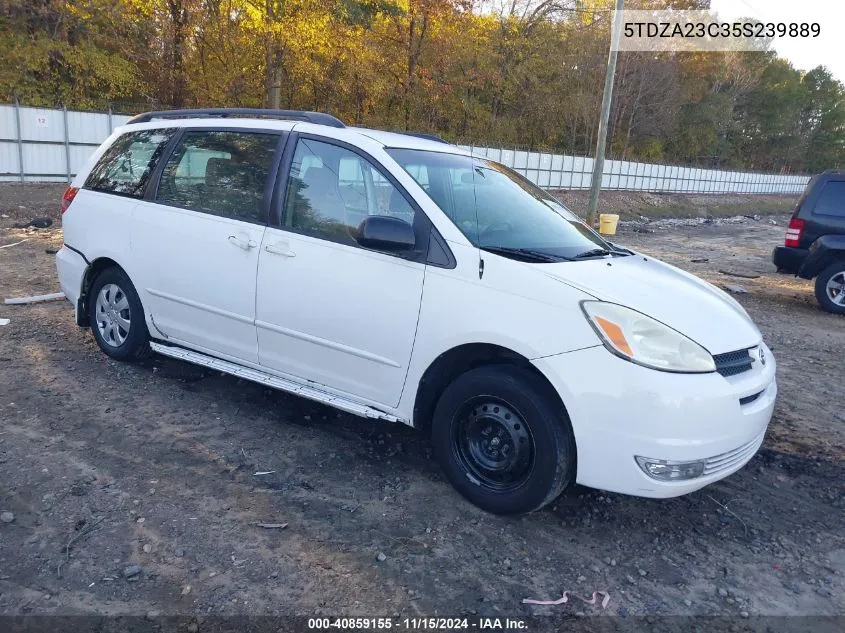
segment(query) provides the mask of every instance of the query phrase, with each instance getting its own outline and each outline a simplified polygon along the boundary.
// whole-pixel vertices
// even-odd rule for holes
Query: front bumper
[[[569,413],[577,446],[577,482],[582,485],[620,493],[657,498],[674,497],[694,491],[737,471],[750,460],[760,447],[773,411],[777,392],[774,357],[763,343],[767,363],[755,360],[750,371],[726,378],[717,373],[701,374],[676,374],[652,370],[616,357],[601,346],[533,360],[535,365],[557,389]],[[706,460],[703,474],[693,479],[674,481],[661,481],[648,476],[635,461],[636,456],[680,462]]]

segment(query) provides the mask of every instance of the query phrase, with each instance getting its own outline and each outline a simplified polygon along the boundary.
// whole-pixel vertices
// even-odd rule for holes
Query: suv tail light
[[[70,205],[74,199],[79,189],[74,187],[69,186],[64,193],[62,198],[61,207],[61,213],[64,214],[68,209]]]
[[[804,220],[792,218],[789,223],[786,233],[785,240],[785,247],[799,247],[800,241],[804,226]]]

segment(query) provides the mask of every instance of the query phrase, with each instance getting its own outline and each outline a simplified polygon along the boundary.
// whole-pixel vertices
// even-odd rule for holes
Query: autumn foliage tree
[[[588,154],[594,150],[610,27],[610,0],[1,0],[0,15],[0,98],[29,104],[133,112],[153,108],[204,106],[277,107],[329,111],[351,124],[435,132],[453,140],[470,143],[515,146]],[[815,171],[845,165],[845,89],[822,67],[803,73],[770,51],[718,53],[622,53],[619,57],[608,137],[610,157],[759,170]],[[708,6],[707,0],[631,0],[628,6],[691,8]]]

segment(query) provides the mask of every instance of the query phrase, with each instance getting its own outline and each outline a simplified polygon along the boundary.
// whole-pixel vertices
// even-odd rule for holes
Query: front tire
[[[94,281],[88,293],[88,306],[89,322],[96,341],[101,350],[113,359],[121,361],[137,361],[150,355],[149,336],[145,321],[144,311],[139,297],[131,281],[124,271],[113,266],[101,272]]]
[[[815,283],[815,292],[817,300],[823,309],[834,314],[845,314],[845,260],[840,260],[825,268],[817,277]]]
[[[461,375],[445,389],[435,409],[432,425],[434,451],[449,481],[467,499],[484,510],[497,514],[520,514],[538,510],[558,497],[564,489],[574,481],[576,461],[575,441],[568,418],[561,404],[542,380],[527,369],[509,365],[492,365],[471,370]]]

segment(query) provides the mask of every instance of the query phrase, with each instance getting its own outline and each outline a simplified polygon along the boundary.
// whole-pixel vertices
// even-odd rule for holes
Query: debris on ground
[[[382,553],[384,552],[379,552],[376,558],[378,562],[384,562],[387,558],[386,554]]]
[[[709,258],[698,258],[696,259],[691,259],[690,262],[693,263],[704,263],[709,262]]]
[[[14,243],[1,246],[0,245],[0,249],[3,249],[12,247],[29,241],[29,239],[25,239]]]
[[[277,471],[274,470],[270,470],[272,471],[258,471],[254,473],[254,476],[263,476],[273,474]]]
[[[15,516],[12,512],[7,511],[0,513],[0,522],[5,523],[11,523],[15,521]]]
[[[46,254],[56,254],[58,253],[58,249],[50,248],[45,249],[45,251]]]
[[[51,301],[60,300],[65,298],[65,294],[62,292],[50,294],[30,296],[26,297],[6,298],[3,302],[8,305],[17,304],[27,304]]]
[[[4,325],[8,325],[10,323],[10,319],[6,318],[0,318],[0,326]]]
[[[289,523],[264,523],[260,522],[255,524],[260,528],[270,529],[283,529],[287,527]]]
[[[52,218],[46,217],[38,217],[32,219],[29,225],[35,228],[42,229],[52,226],[53,222]]]
[[[131,564],[124,567],[122,571],[122,576],[127,579],[135,577],[141,574],[142,569],[139,565],[135,564]]]
[[[725,275],[743,278],[750,279],[756,279],[760,277],[760,274],[750,273],[745,273],[726,270],[720,269],[718,272]]]
[[[738,285],[729,284],[725,284],[724,287],[729,291],[735,294],[747,294],[748,291],[743,287]]]
[[[601,596],[601,600],[600,604],[602,609],[606,608],[610,600],[609,593],[602,591],[597,591],[592,593],[589,599],[575,593],[570,594],[575,598],[587,604],[594,605],[597,601],[597,596]],[[554,606],[567,603],[569,600],[570,592],[564,590],[562,597],[556,600],[538,600],[526,598],[522,600],[522,604],[529,604],[545,606]]]

